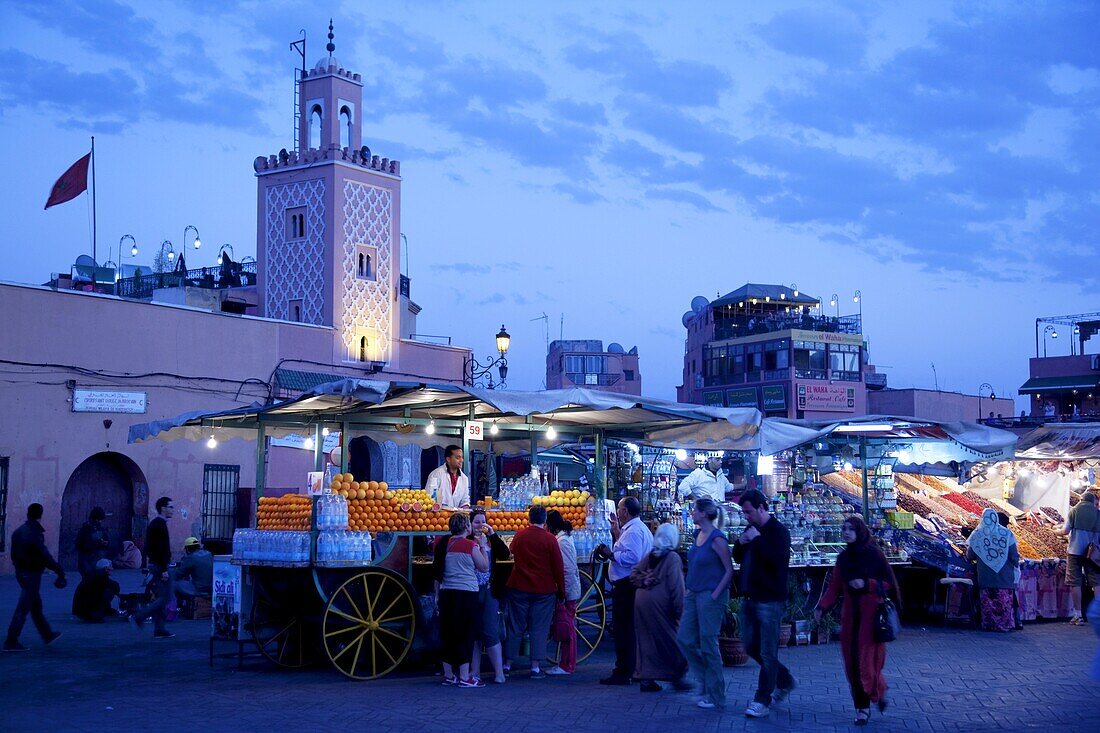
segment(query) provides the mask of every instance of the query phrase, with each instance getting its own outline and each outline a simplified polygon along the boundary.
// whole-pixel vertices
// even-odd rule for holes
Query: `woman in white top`
[[[575,626],[576,607],[581,595],[580,579],[574,542],[571,535],[572,529],[571,523],[563,519],[561,514],[556,510],[549,510],[547,514],[546,529],[556,535],[562,555],[565,586],[565,600],[558,603]],[[552,675],[568,675],[575,671],[577,660],[577,641],[575,632],[561,644],[559,664],[547,670],[546,673]]]

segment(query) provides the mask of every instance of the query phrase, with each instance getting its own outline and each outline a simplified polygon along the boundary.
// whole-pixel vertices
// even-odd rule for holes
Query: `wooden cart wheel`
[[[323,616],[323,643],[329,659],[338,670],[352,679],[361,680],[375,679],[391,672],[403,661],[412,647],[416,626],[416,601],[409,583],[397,573],[381,568],[371,568],[348,579],[331,596]]]
[[[290,668],[298,668],[311,665],[316,661],[318,654],[316,643],[316,618],[311,626],[307,621],[304,610],[272,598],[263,593],[257,592],[254,598],[250,615],[250,629],[253,640],[263,656],[278,665]]]
[[[586,659],[595,651],[603,637],[606,625],[606,610],[604,594],[599,584],[594,582],[590,574],[582,570],[579,572],[581,584],[581,595],[577,603],[575,626],[577,642],[577,662],[580,663]],[[551,660],[556,664],[561,660],[561,642],[553,644]]]

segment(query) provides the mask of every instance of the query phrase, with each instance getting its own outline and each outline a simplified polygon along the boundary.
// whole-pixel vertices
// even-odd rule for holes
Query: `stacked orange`
[[[380,499],[385,498],[388,486],[386,482],[370,481],[360,482],[355,480],[353,475],[349,473],[335,474],[330,485],[332,492],[340,495],[350,500],[355,499],[363,500],[368,499]]]
[[[310,519],[312,508],[312,502],[309,496],[293,494],[287,494],[280,497],[260,497],[257,510],[257,529],[270,530],[307,531],[310,527]]]

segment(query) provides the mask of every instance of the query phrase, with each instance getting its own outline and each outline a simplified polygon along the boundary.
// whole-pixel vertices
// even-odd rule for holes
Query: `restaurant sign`
[[[766,411],[784,411],[787,409],[785,385],[769,385],[762,387],[763,397],[763,409]]]
[[[147,393],[143,391],[106,390],[83,388],[74,388],[72,393],[71,408],[72,412],[145,414],[147,407]]]
[[[847,386],[807,382],[798,382],[796,386],[797,392],[797,406],[799,410],[845,412],[855,412],[855,388]]]
[[[703,405],[723,407],[723,392],[719,389],[714,391],[707,391],[703,393]]]
[[[727,406],[733,408],[758,408],[757,387],[745,387],[747,388],[727,389],[726,393]]]

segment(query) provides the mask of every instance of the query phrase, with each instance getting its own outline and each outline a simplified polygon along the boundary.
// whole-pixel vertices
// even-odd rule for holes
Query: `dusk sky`
[[[445,335],[485,356],[502,321],[513,335],[509,387],[535,390],[543,384],[546,334],[639,346],[644,393],[672,399],[681,380],[684,312],[697,294],[713,299],[748,282],[792,285],[825,301],[837,292],[843,313],[857,312],[851,295],[859,288],[871,359],[896,387],[934,387],[933,362],[940,388],[974,393],[983,381],[1010,397],[1027,378],[1036,317],[1100,311],[1097,234],[1100,230],[1100,3],[904,2],[456,3],[84,2],[1,0],[0,151],[7,169],[0,215],[6,226],[0,280],[41,283],[91,249],[88,197],[43,211],[52,182],[96,140],[100,260],[113,259],[121,235],[135,235],[145,265],[165,238],[179,250],[185,225],[198,227],[205,245],[188,266],[212,265],[220,243],[232,243],[236,257],[256,254],[256,185],[251,161],[291,145],[294,54],[287,45],[306,29],[309,66],[322,57],[329,14],[334,17],[337,59],[364,78],[364,141],[374,153],[403,161],[403,224],[420,333]],[[1068,331],[1048,346],[1051,355],[1069,353]]]

